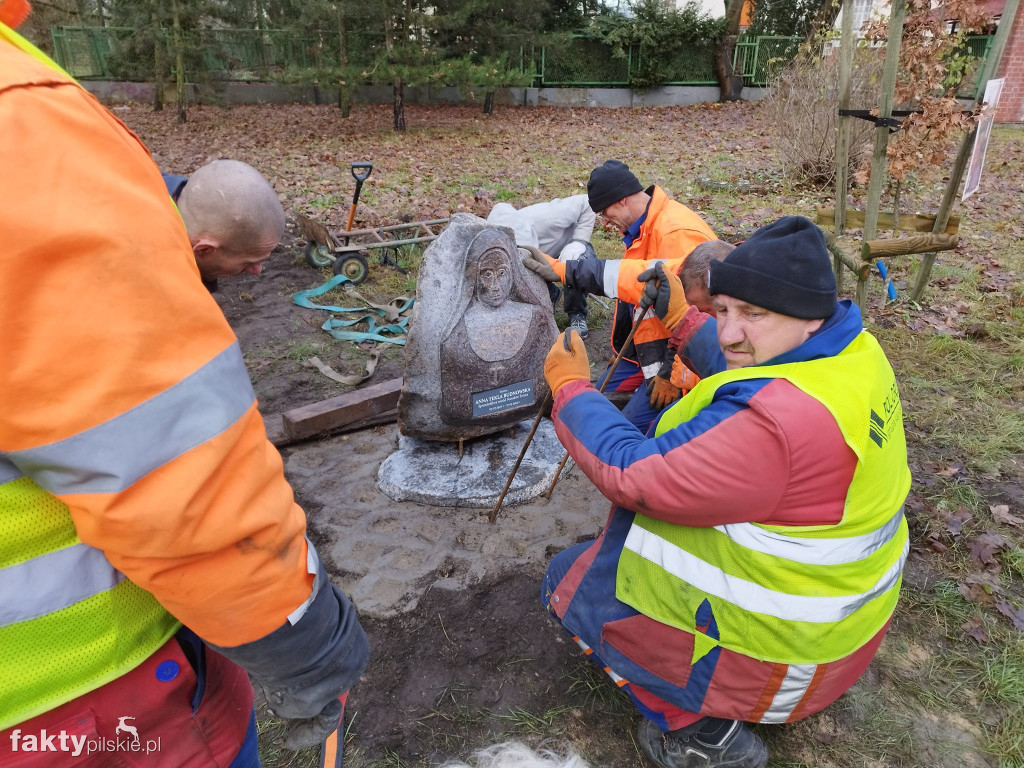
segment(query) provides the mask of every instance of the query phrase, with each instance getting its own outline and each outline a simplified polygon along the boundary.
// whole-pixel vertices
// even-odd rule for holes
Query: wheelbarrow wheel
[[[328,247],[312,241],[308,241],[304,247],[303,253],[306,263],[313,268],[318,269],[330,266],[335,262],[333,255],[333,251]]]
[[[336,275],[344,275],[354,284],[362,283],[366,278],[368,274],[368,263],[364,253],[351,253],[344,256],[340,256],[334,261],[333,272]]]

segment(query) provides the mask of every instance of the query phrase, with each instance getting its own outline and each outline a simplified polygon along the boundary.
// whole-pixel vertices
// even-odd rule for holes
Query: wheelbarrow
[[[334,275],[345,275],[354,285],[363,282],[368,274],[370,253],[379,250],[381,264],[390,264],[403,272],[397,261],[397,255],[402,247],[425,243],[436,239],[441,228],[449,222],[448,218],[419,221],[355,230],[351,228],[354,221],[357,203],[362,184],[372,172],[372,162],[355,162],[351,167],[356,186],[345,231],[333,234],[322,224],[302,214],[295,214],[303,236],[307,241],[303,251],[305,260],[312,268],[320,269],[331,265]]]

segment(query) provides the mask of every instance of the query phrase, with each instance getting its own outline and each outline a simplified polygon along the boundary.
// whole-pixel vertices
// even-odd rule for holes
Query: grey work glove
[[[678,275],[670,270],[666,271],[661,261],[657,262],[654,266],[640,274],[636,280],[646,283],[640,303],[641,307],[652,306],[657,317],[671,330],[679,323],[689,306],[686,301],[682,284]]]
[[[518,246],[521,250],[526,251],[528,255],[523,258],[522,262],[525,267],[537,274],[545,280],[552,283],[556,282],[565,283],[565,264],[548,256],[538,249],[531,246]]]
[[[294,625],[287,622],[266,636],[250,643],[234,647],[210,646],[246,670],[262,688],[271,711],[276,716],[291,721],[285,739],[287,746],[294,749],[317,745],[337,728],[341,714],[341,705],[338,698],[353,686],[366,667],[369,656],[369,644],[351,603],[330,581],[321,563],[317,579],[319,590],[303,615]]]

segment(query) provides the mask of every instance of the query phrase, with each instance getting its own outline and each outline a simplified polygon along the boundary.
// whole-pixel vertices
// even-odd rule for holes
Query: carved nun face
[[[500,307],[504,304],[512,289],[512,275],[508,255],[504,250],[497,248],[489,248],[480,258],[476,289],[476,297],[484,304],[495,309]]]

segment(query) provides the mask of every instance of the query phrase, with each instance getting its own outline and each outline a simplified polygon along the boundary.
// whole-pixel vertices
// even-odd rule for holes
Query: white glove
[[[579,241],[572,241],[563,248],[559,254],[558,258],[560,262],[565,263],[577,260],[583,257],[586,252],[586,248],[585,244]]]

